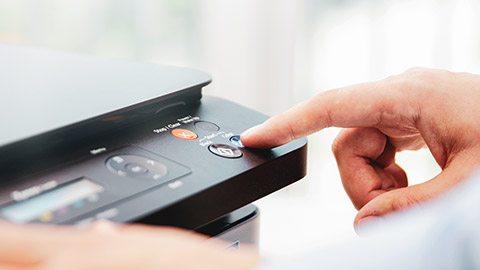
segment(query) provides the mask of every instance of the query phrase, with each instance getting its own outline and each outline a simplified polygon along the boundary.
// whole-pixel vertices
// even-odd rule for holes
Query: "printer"
[[[265,115],[224,99],[202,95],[202,88],[210,83],[211,77],[206,73],[194,69],[107,59],[10,44],[0,43],[0,125],[0,218],[16,223],[70,224],[80,226],[87,226],[96,220],[105,219],[121,223],[140,223],[181,227],[230,241],[235,246],[242,242],[256,245],[258,237],[258,209],[250,203],[305,177],[307,140],[300,139],[273,149],[250,149],[243,146],[238,138],[241,132],[268,119]]]

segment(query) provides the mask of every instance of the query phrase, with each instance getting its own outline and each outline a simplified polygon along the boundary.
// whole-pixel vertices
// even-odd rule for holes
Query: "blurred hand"
[[[381,81],[356,85],[324,92],[284,113],[274,117],[242,134],[241,139],[245,146],[267,148],[278,146],[328,127],[341,127],[346,128],[339,134],[332,147],[335,155],[344,187],[351,200],[359,212],[355,219],[355,225],[374,217],[411,206],[431,198],[448,189],[466,177],[480,162],[480,76],[472,74],[414,68],[400,75],[390,77]],[[409,187],[406,174],[395,162],[395,154],[400,151],[417,149],[427,146],[442,169],[441,173],[427,182]]]
[[[139,269],[183,269],[187,270],[196,269],[220,270],[229,269],[252,269],[259,259],[255,253],[243,250],[229,250],[225,249],[229,243],[206,241],[207,237],[178,229],[136,225],[116,225],[110,222],[102,221],[87,229],[81,229],[74,227],[65,227],[41,225],[18,225],[2,222],[0,224],[0,269],[5,270],[35,269],[40,270],[87,270],[100,269],[104,270]]]

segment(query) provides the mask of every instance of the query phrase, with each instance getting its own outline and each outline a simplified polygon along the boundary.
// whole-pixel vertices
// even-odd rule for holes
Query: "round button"
[[[134,163],[129,163],[125,165],[125,170],[130,173],[137,174],[146,174],[148,171],[148,169],[141,165]]]
[[[166,165],[158,161],[145,157],[133,155],[116,155],[118,156],[113,156],[107,159],[106,164],[107,168],[113,173],[120,176],[125,177],[132,177],[145,179],[156,180],[163,179],[168,173],[168,169]]]
[[[212,132],[218,131],[221,128],[215,124],[210,122],[204,121],[198,121],[194,123],[195,127],[201,130]]]
[[[208,149],[214,154],[222,157],[229,158],[239,158],[243,155],[241,151],[237,148],[229,145],[221,144],[211,144]]]
[[[230,140],[231,143],[238,147],[244,147],[242,143],[239,135],[238,135],[231,137]]]
[[[194,140],[199,137],[198,136],[197,134],[189,130],[183,129],[175,129],[171,131],[171,133],[172,135],[178,138],[186,140]]]

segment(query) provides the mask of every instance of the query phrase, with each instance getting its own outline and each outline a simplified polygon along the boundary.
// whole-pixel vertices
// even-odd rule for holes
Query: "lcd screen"
[[[12,204],[5,207],[0,210],[1,215],[5,218],[16,223],[24,223],[32,221],[45,214],[62,208],[86,198],[97,194],[103,191],[103,187],[86,178],[82,178],[68,184],[23,201]]]

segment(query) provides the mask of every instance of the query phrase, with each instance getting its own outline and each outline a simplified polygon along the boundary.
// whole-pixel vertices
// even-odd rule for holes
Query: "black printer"
[[[248,128],[264,121],[267,116],[224,99],[202,95],[202,89],[212,81],[209,75],[198,70],[145,63],[137,63],[0,43],[0,87],[2,95],[0,99],[0,218],[17,223],[39,223],[87,225],[99,219],[107,219],[117,222],[137,222],[149,224],[174,226],[194,230],[214,236],[221,234],[257,216],[259,211],[249,203],[301,179],[306,173],[306,139],[301,139],[273,149],[251,149],[243,147],[238,135]]]

